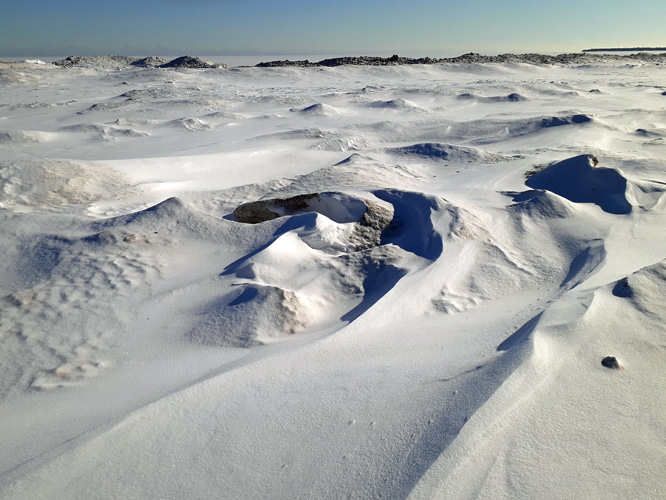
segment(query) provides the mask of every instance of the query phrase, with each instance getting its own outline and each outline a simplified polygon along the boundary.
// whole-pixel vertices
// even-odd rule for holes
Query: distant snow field
[[[63,68],[35,60],[0,67],[0,452],[0,496],[4,499],[256,499],[379,498],[402,499],[666,499],[666,96],[666,65],[651,61],[603,61],[582,65],[493,64],[177,69],[107,65]]]

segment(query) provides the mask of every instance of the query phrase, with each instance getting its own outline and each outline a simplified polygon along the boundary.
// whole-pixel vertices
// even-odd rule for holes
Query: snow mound
[[[174,243],[194,238],[216,242],[225,241],[233,224],[226,220],[201,212],[177,197],[172,197],[158,204],[136,212],[111,218],[99,223],[101,228],[107,231],[121,231],[123,235],[128,232],[133,234],[148,235],[153,239],[174,239]]]
[[[370,143],[362,137],[349,137],[351,138],[330,139],[332,140],[323,141],[311,147],[310,149],[326,151],[339,151],[343,152],[348,151],[361,151],[370,148]]]
[[[644,268],[630,275],[619,280],[612,284],[612,294],[617,297],[630,300],[639,311],[646,312],[649,310],[648,303],[654,303],[658,293],[658,288],[664,288],[666,285],[666,260],[660,262]]]
[[[488,152],[478,148],[438,143],[420,143],[414,145],[396,148],[391,148],[386,150],[389,154],[422,159],[461,163],[493,163],[510,159],[509,157]]]
[[[418,166],[406,164],[392,165],[358,153],[354,153],[345,159],[333,165],[325,167],[297,178],[280,192],[280,196],[300,194],[304,192],[319,192],[322,186],[326,186],[327,190],[335,191],[356,192],[363,190],[371,192],[377,188],[377,179],[382,179],[381,186],[388,189],[404,190],[412,182],[416,183],[423,175],[423,169]]]
[[[469,93],[458,94],[457,98],[461,100],[471,100],[488,103],[499,102],[521,102],[529,100],[524,96],[515,92],[509,94],[505,96],[493,96],[489,97],[479,96]]]
[[[395,110],[405,111],[426,112],[426,110],[415,103],[411,101],[400,98],[397,99],[387,100],[386,101],[382,100],[374,101],[368,104],[369,107],[373,108]]]
[[[555,258],[545,259],[540,256],[541,252],[530,231],[513,222],[470,206],[445,202],[442,209],[448,216],[448,227],[440,229],[445,235],[447,261],[440,290],[431,297],[431,303],[435,311],[447,314],[459,313],[491,300],[499,299],[519,290],[537,289],[543,281],[549,280],[561,270],[562,262]]]
[[[318,128],[307,128],[303,129],[296,129],[288,131],[262,135],[252,138],[256,141],[269,139],[282,140],[318,139],[326,139],[336,136],[333,132],[324,131]],[[267,117],[271,119],[276,117]]]
[[[281,217],[315,212],[338,224],[354,223],[347,232],[346,237],[347,243],[338,242],[333,248],[350,247],[358,250],[379,245],[384,231],[392,221],[394,216],[392,211],[375,202],[342,193],[330,192],[299,195],[287,198],[262,200],[241,205],[234,210],[233,215],[236,221],[246,223],[255,224],[275,219]],[[330,246],[332,241],[327,241]]]
[[[59,131],[64,132],[87,133],[92,134],[94,139],[103,140],[113,140],[119,138],[132,138],[145,137],[151,135],[146,132],[140,131],[134,128],[98,123],[82,123],[78,124],[70,125],[59,128]]]
[[[188,117],[190,118],[181,118],[169,121],[166,125],[171,127],[184,129],[193,132],[203,131],[211,129],[213,127],[209,124],[204,122],[198,118]]]
[[[84,115],[88,113],[101,111],[116,110],[127,107],[129,105],[131,105],[134,99],[130,98],[121,101],[97,103],[93,104],[86,109],[76,112],[80,115]]]
[[[341,193],[321,193],[295,196],[290,198],[263,200],[243,205],[235,213],[236,220],[271,225],[275,228],[272,239],[263,246],[227,267],[223,275],[236,277],[242,292],[223,297],[221,301],[233,313],[221,315],[215,311],[224,310],[219,302],[203,309],[201,321],[188,337],[196,342],[226,344],[243,347],[272,341],[297,332],[354,321],[392,289],[408,272],[410,261],[433,262],[442,252],[442,241],[431,220],[432,213],[441,209],[441,202],[434,198],[408,192],[381,190],[373,193],[378,202]],[[268,308],[268,317],[262,315],[261,310]]]
[[[458,313],[469,309],[489,300],[498,299],[518,290],[537,288],[539,281],[539,271],[519,257],[513,246],[494,241],[490,239],[489,243],[473,243],[468,246],[465,254],[458,257],[458,268],[445,282],[438,293],[431,300],[433,306],[437,311],[447,314]]]
[[[576,203],[594,203],[606,212],[614,214],[629,214],[632,210],[632,206],[627,199],[627,191],[628,183],[627,179],[621,171],[611,168],[597,167],[598,160],[593,155],[582,155],[551,164],[543,170],[533,175],[526,181],[526,185],[534,189],[542,189],[550,191]]]
[[[512,195],[514,203],[508,209],[513,213],[521,214],[532,219],[540,219],[567,218],[576,215],[579,211],[573,203],[566,199],[544,190],[530,190],[520,193],[516,193]]]
[[[304,115],[313,116],[336,116],[341,114],[340,110],[332,106],[325,104],[317,103],[301,109],[291,109],[292,112],[297,112]]]
[[[191,341],[208,345],[240,347],[250,347],[270,342],[284,336],[297,333],[306,327],[306,309],[295,292],[274,286],[257,284],[247,284],[240,287],[241,291],[225,298],[221,303],[214,303],[200,313],[202,319],[198,323],[187,335]]]
[[[185,55],[187,56],[182,56],[160,65],[159,68],[179,68],[196,69],[221,68],[226,68],[226,65],[219,65],[203,59]]]

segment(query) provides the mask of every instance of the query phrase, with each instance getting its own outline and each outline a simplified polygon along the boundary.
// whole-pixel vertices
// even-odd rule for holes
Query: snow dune
[[[665,125],[661,112],[664,66],[648,61],[601,61],[585,66],[542,66],[516,63],[206,69],[99,66],[86,59],[84,67],[0,66],[0,84],[7,97],[0,107],[0,291],[0,424],[0,497],[10,499],[69,498],[665,498],[664,322],[666,318]],[[600,363],[612,355],[618,370]]]

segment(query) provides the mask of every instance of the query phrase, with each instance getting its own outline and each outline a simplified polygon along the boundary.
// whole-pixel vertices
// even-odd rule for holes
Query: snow
[[[102,64],[63,68],[37,63],[0,66],[0,249],[4,257],[0,269],[0,429],[0,497],[10,499],[69,498],[666,498],[665,382],[666,206],[664,66],[656,62],[608,60],[582,65],[542,65],[511,62],[386,66],[172,69]],[[600,363],[607,356],[615,356],[623,369],[611,370]]]

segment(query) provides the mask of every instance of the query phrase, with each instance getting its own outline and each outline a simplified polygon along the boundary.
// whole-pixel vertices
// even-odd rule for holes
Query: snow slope
[[[663,82],[666,70],[657,63],[600,61],[597,65],[453,64],[379,67],[190,69],[21,66],[0,67],[0,146],[0,366],[0,497],[10,499],[69,498],[666,498],[666,405],[663,398],[666,306],[666,158]],[[623,369],[613,370],[600,364],[605,356],[615,356]]]

